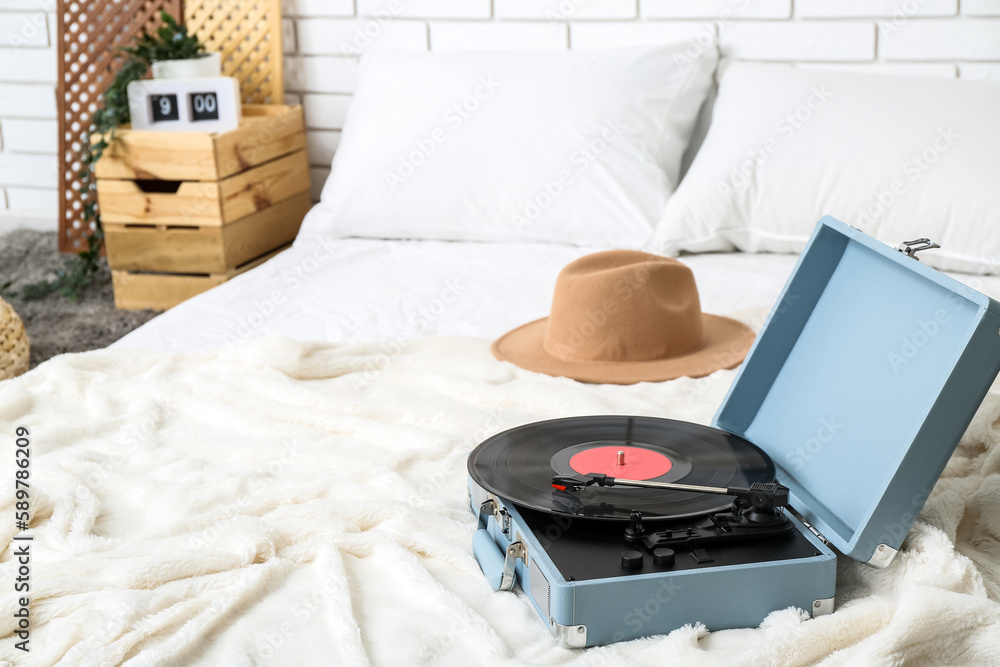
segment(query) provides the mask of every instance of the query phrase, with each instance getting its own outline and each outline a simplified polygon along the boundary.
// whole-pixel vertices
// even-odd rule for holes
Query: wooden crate
[[[311,204],[309,171],[301,106],[244,106],[244,120],[236,130],[221,134],[119,130],[96,167],[97,187],[109,263],[113,272],[117,308],[167,308],[221,283],[262,261],[273,251],[292,242]]]
[[[288,244],[235,268],[219,274],[181,274],[137,272],[118,270],[112,270],[112,278],[116,308],[126,310],[140,310],[144,309],[167,310],[187,300],[261,264],[290,247]]]
[[[230,132],[220,134],[142,131],[122,128],[116,131],[115,138],[96,166],[95,172],[98,179],[190,181],[218,181],[306,147],[302,108],[280,105],[244,105],[241,126]]]
[[[301,150],[220,181],[102,180],[97,182],[103,225],[139,223],[193,227],[213,226],[222,227],[284,201],[309,189],[309,166],[306,151]]]
[[[141,223],[107,223],[103,226],[110,267],[116,270],[135,271],[220,274],[236,267],[294,239],[305,216],[311,206],[310,192],[306,191],[224,226],[212,225],[195,226]]]

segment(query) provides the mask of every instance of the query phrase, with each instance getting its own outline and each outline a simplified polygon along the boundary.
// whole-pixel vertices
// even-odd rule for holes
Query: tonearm
[[[753,513],[771,515],[787,506],[789,489],[777,482],[753,483],[748,487],[720,487],[636,480],[617,478],[605,474],[589,473],[585,475],[560,475],[553,477],[552,486],[561,491],[577,492],[594,485],[605,487],[620,486],[671,490],[734,496],[734,509],[741,515],[748,509]]]

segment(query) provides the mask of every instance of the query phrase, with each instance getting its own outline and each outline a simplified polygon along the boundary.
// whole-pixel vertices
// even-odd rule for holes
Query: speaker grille
[[[550,618],[550,587],[549,583],[537,565],[534,559],[530,559],[529,568],[529,583],[530,593],[544,614],[546,618]]]

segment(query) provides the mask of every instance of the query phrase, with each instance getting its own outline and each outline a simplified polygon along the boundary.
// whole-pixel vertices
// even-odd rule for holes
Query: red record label
[[[594,473],[641,481],[654,479],[663,475],[671,469],[672,463],[669,458],[658,452],[639,447],[623,446],[604,446],[586,450],[573,455],[569,462],[574,471],[583,475]]]

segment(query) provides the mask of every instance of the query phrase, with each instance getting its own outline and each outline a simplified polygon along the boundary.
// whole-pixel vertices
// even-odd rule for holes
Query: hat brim
[[[497,359],[509,362],[525,369],[555,376],[568,377],[582,382],[604,384],[629,384],[665,381],[683,377],[700,378],[718,370],[734,368],[744,360],[756,336],[749,327],[734,319],[702,313],[705,344],[700,349],[688,354],[659,360],[639,361],[586,361],[564,360],[550,354],[542,347],[548,318],[543,318],[518,327],[497,339],[490,348]]]

